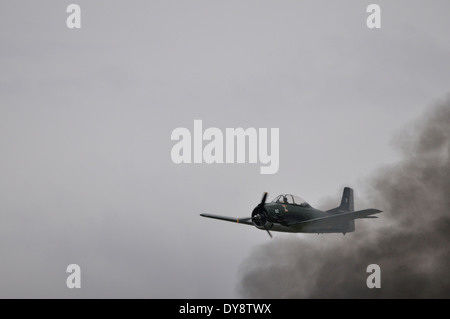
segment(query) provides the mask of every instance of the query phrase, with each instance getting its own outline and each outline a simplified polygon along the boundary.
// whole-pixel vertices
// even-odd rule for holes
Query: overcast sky
[[[383,166],[400,160],[394,144],[399,131],[450,92],[449,1],[376,1],[381,7],[381,29],[366,28],[366,6],[375,1],[188,1],[77,1],[81,8],[81,29],[66,28],[66,8],[70,1],[3,1],[0,6],[0,297],[69,297],[217,298],[240,297],[238,287],[244,259],[261,244],[270,240],[266,233],[245,225],[235,225],[198,217],[202,213],[247,217],[266,190],[270,199],[281,193],[293,193],[306,199],[313,207],[334,199],[337,205],[344,185],[355,188],[356,208],[363,208],[357,201],[368,197],[365,179]],[[280,128],[280,168],[276,175],[259,175],[259,164],[174,164],[171,159],[171,131],[179,126],[193,130],[194,119],[203,119],[203,128]],[[66,265],[77,263],[82,270],[82,288],[70,290],[66,287]],[[274,234],[273,242],[288,238],[301,241],[318,235]],[[337,241],[351,240],[351,235],[329,235]]]

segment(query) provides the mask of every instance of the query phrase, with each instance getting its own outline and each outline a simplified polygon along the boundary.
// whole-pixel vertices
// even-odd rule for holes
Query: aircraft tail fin
[[[332,213],[339,213],[354,212],[354,202],[353,189],[348,187],[344,187],[343,193],[341,201],[340,206],[333,209],[327,211],[327,212]]]
[[[354,202],[353,189],[349,188],[350,187],[345,187],[343,193],[343,194],[339,208],[341,210],[348,212],[353,212],[354,210]]]

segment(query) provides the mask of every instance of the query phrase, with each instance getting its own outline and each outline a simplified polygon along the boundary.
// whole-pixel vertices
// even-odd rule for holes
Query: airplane
[[[340,206],[326,211],[319,210],[313,207],[300,197],[289,194],[284,194],[277,196],[271,203],[266,203],[268,192],[264,193],[261,201],[254,209],[250,217],[238,218],[209,214],[201,214],[199,216],[248,225],[252,225],[261,230],[266,230],[272,239],[271,231],[298,233],[315,233],[319,234],[326,233],[347,233],[355,231],[355,219],[372,218],[379,218],[373,215],[383,211],[371,208],[362,210],[354,211],[354,205],[353,188],[345,187],[343,193]]]

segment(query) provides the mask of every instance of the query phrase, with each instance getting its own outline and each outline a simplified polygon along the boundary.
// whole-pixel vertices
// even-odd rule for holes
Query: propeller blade
[[[264,205],[266,201],[268,193],[266,191],[263,195],[260,205]]]
[[[267,232],[269,234],[270,238],[274,238],[273,237],[269,230],[264,226],[264,228]]]

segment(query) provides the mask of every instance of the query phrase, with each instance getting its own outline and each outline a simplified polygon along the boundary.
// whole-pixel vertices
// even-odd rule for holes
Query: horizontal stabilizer
[[[353,212],[339,214],[335,214],[328,216],[312,219],[300,222],[294,222],[289,225],[313,225],[315,226],[328,225],[331,223],[335,223],[339,224],[351,220],[363,218],[378,218],[375,216],[370,216],[382,212],[381,210],[375,209],[366,209],[362,210]]]

